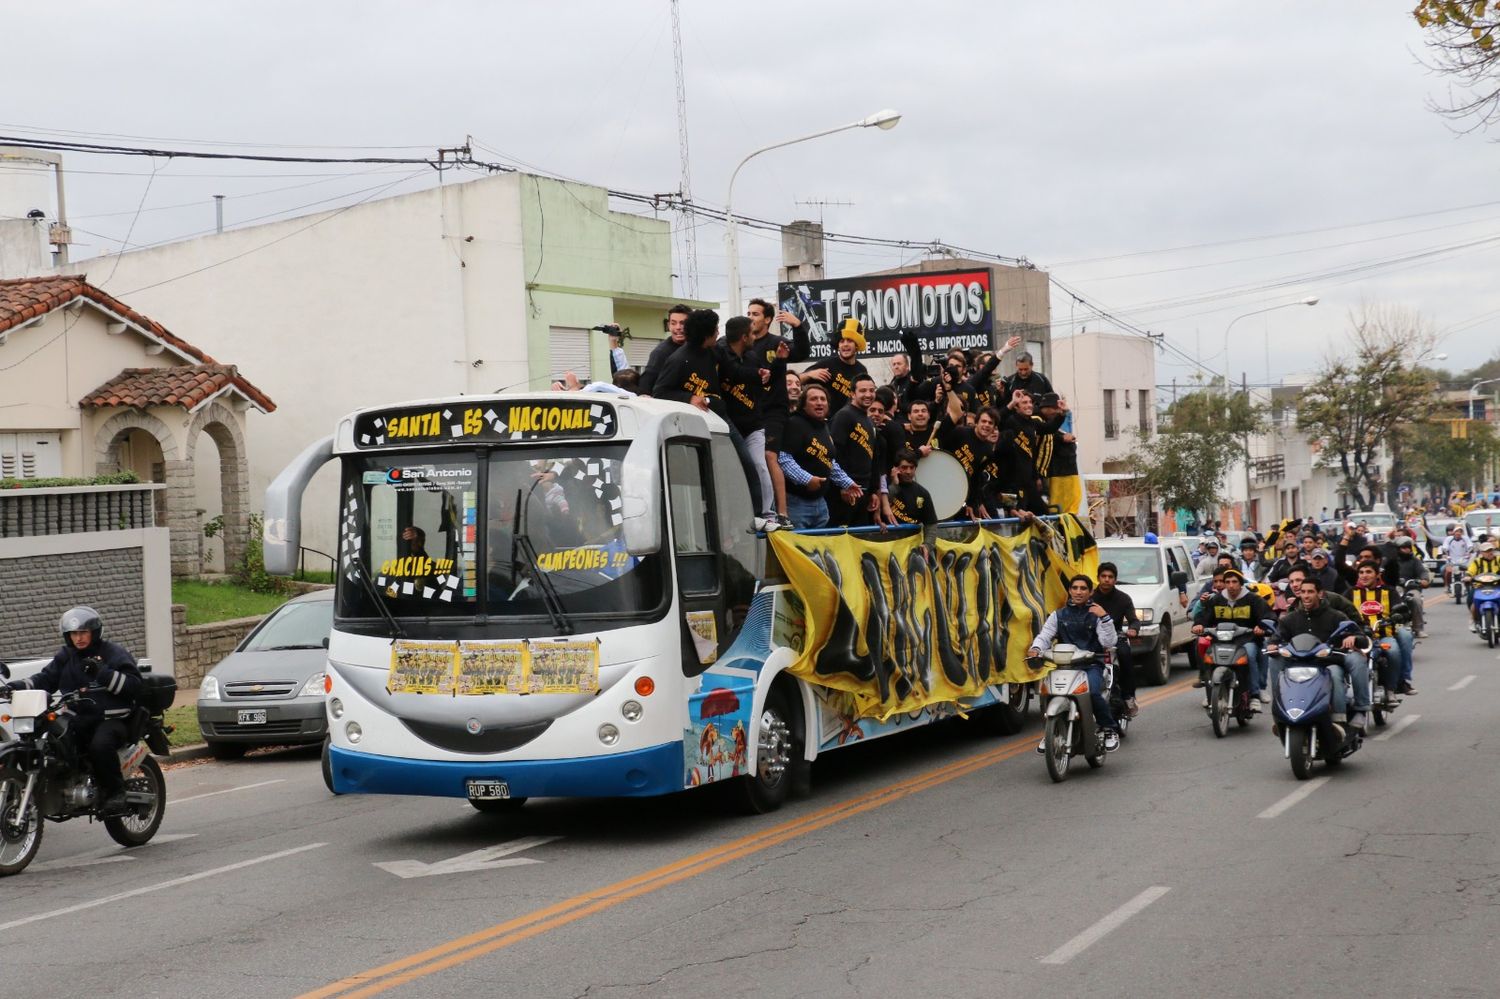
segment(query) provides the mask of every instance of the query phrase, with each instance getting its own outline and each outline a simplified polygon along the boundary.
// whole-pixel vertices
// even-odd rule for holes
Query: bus
[[[319,467],[336,460],[340,477],[337,522],[335,618],[328,649],[324,776],[333,792],[463,797],[481,811],[507,811],[536,796],[648,796],[733,780],[749,810],[766,812],[809,783],[809,765],[823,752],[963,713],[1015,732],[1007,682],[1036,678],[1023,652],[1045,613],[1065,599],[1061,573],[1092,558],[1092,540],[1074,517],[1065,525],[953,524],[929,551],[915,532],[858,538],[841,531],[755,533],[741,466],[723,420],[690,406],[608,393],[558,392],[422,400],[352,412],[284,469],[265,494],[264,558],[270,572],[290,574],[300,554],[302,495]]]

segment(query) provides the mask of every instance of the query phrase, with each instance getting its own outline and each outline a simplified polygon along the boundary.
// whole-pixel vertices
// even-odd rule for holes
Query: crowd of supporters
[[[830,355],[810,362],[814,350],[803,321],[761,299],[751,299],[746,313],[721,323],[717,313],[678,305],[668,311],[665,337],[639,371],[627,366],[623,351],[612,345],[613,386],[590,386],[690,404],[721,416],[730,428],[760,529],[912,524],[931,525],[937,520],[931,495],[917,482],[917,468],[936,451],[952,456],[962,468],[968,487],[960,516],[980,520],[1078,510],[1082,499],[1071,413],[1027,352],[1014,353],[1012,372],[1000,378],[1001,360],[1022,345],[1014,336],[997,351],[952,350],[940,355],[926,355],[915,335],[901,338],[905,352],[890,359],[890,381],[879,386],[861,359],[868,347],[863,324],[848,318],[836,328]],[[553,388],[578,388],[576,378]]]

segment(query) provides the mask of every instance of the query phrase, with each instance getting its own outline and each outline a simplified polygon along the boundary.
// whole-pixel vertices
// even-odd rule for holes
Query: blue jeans
[[[826,527],[829,519],[827,504],[822,497],[808,498],[789,492],[786,496],[788,515],[792,522],[794,529],[800,530]]]
[[[1395,631],[1395,637],[1401,653],[1401,665],[1399,677],[1402,682],[1409,682],[1412,678],[1413,673],[1414,635],[1412,629],[1407,626],[1398,626]]]
[[[1368,712],[1371,705],[1369,659],[1359,652],[1350,651],[1345,653],[1345,660],[1343,664],[1330,664],[1328,668],[1333,682],[1332,697],[1332,711],[1336,714],[1346,714],[1347,704],[1344,678],[1346,670],[1352,682],[1354,702],[1353,712]]]
[[[1109,691],[1105,686],[1103,666],[1097,665],[1089,665],[1084,668],[1089,684],[1091,701],[1096,725],[1103,729],[1114,729],[1116,726],[1111,714],[1108,695]]]

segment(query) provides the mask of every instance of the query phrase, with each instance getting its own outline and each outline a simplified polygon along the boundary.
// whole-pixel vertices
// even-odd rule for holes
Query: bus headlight
[[[345,733],[350,743],[357,744],[362,739],[362,728],[356,721],[350,720],[345,727]]]
[[[607,746],[612,746],[619,742],[620,736],[620,731],[614,724],[604,723],[598,729],[597,734],[600,741]]]
[[[329,700],[329,708],[331,716],[335,719],[341,718],[344,713],[344,706],[340,698],[334,697]]]
[[[621,705],[621,713],[623,718],[628,722],[635,722],[639,721],[643,714],[643,707],[640,702],[633,700],[628,700]]]

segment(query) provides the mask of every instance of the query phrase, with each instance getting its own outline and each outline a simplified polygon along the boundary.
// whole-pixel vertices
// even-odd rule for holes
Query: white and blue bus
[[[724,422],[694,407],[610,393],[538,393],[437,399],[357,411],[339,421],[335,434],[312,445],[278,476],[265,497],[265,561],[271,572],[290,573],[299,555],[302,492],[320,466],[340,463],[335,618],[328,651],[326,777],[333,791],[459,797],[486,811],[505,811],[534,796],[647,796],[734,778],[753,810],[774,809],[806,776],[819,752],[955,714],[955,704],[938,704],[879,722],[855,717],[826,689],[785,672],[798,655],[776,602],[785,590],[763,537],[755,535],[743,474]],[[965,702],[966,709],[1000,706],[987,714],[1006,728],[1005,689],[996,683]]]

